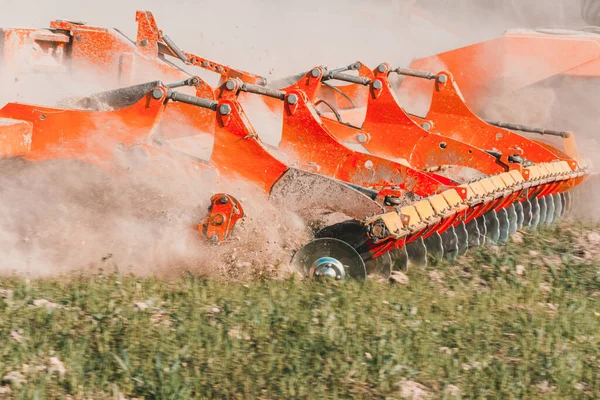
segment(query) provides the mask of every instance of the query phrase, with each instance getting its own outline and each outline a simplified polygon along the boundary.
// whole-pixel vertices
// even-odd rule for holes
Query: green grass
[[[235,398],[397,398],[411,393],[409,384],[416,381],[431,398],[563,398],[600,398],[600,260],[596,251],[586,240],[588,228],[552,228],[503,247],[474,251],[455,265],[443,264],[409,271],[409,285],[392,285],[375,281],[337,285],[294,281],[229,284],[189,277],[168,281],[111,275],[39,280],[0,278],[0,377],[7,377],[0,397],[27,399],[62,398],[142,398],[146,399]]]

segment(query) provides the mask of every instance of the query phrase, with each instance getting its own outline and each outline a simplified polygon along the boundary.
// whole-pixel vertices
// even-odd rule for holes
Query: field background
[[[365,283],[323,284],[293,280],[277,281],[256,279],[237,283],[202,280],[188,275],[174,280],[142,279],[110,272],[90,277],[76,276],[40,280],[1,278],[0,286],[0,398],[36,399],[55,398],[69,399],[304,398],[563,398],[600,398],[600,264],[598,227],[571,225],[547,228],[541,232],[517,234],[507,246],[474,250],[455,265],[445,263],[408,271],[406,277],[393,284],[370,280]]]

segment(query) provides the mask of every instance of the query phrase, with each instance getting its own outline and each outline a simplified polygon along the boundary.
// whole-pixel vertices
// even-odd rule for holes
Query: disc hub
[[[341,262],[336,259],[332,257],[322,257],[313,262],[309,270],[309,276],[312,278],[324,278],[338,280],[344,280],[346,275],[344,266]]]

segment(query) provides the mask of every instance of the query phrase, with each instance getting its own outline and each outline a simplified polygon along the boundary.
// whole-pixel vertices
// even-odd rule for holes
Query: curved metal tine
[[[424,240],[425,245],[427,249],[427,254],[435,260],[439,261],[443,260],[444,254],[444,248],[442,242],[442,238],[437,231]]]
[[[508,239],[510,227],[510,222],[508,217],[508,213],[506,209],[502,209],[496,213],[499,221],[499,232],[498,243],[505,243]]]
[[[458,239],[458,255],[463,255],[467,253],[469,246],[469,234],[465,223],[462,222],[455,227],[455,231]]]
[[[507,209],[508,216],[509,222],[509,234],[513,234],[517,232],[518,228],[519,215],[517,211],[517,207],[515,203],[512,203]]]
[[[560,216],[563,217],[567,214],[568,210],[567,197],[566,193],[562,192],[564,193],[560,193],[560,196],[562,205],[561,214]]]
[[[547,225],[551,224],[554,220],[555,212],[555,208],[554,199],[553,195],[549,195],[544,197],[547,205],[546,222]]]
[[[458,254],[459,247],[458,244],[458,238],[455,232],[454,226],[449,228],[441,234],[444,250],[445,258],[451,262],[455,261]]]
[[[473,219],[466,224],[466,228],[468,235],[468,247],[477,247],[482,245],[482,235],[480,231],[478,219]]]
[[[493,245],[497,243],[499,239],[500,235],[500,222],[498,218],[497,214],[495,210],[491,210],[485,214],[486,220],[486,224],[487,232],[486,239],[490,239],[488,244]]]
[[[570,214],[572,212],[573,200],[572,194],[569,190],[569,192],[565,192],[565,196],[566,212]]]
[[[405,246],[407,253],[408,257],[409,265],[417,267],[425,267],[427,264],[427,250],[422,237],[420,237]]]
[[[541,196],[543,197],[538,198],[538,200],[540,208],[539,225],[545,225],[546,221],[547,209],[547,205],[546,201],[545,196]]]
[[[393,250],[389,253],[392,259],[393,266],[392,264],[392,270],[395,271],[408,272],[408,255],[405,246],[400,249]]]
[[[477,218],[478,225],[480,232],[480,245],[482,246],[486,244],[487,244],[487,219],[484,214],[481,217]]]
[[[524,216],[523,227],[529,228],[532,224],[533,220],[533,216],[534,206],[531,200],[530,199],[526,199],[522,204],[523,204],[523,210]]]

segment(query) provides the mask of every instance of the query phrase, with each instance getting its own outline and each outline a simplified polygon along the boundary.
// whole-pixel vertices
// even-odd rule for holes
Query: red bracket
[[[202,221],[202,224],[198,225],[198,230],[212,242],[219,245],[226,243],[229,239],[232,231],[237,221],[244,216],[243,210],[239,201],[232,196],[224,193],[215,194],[211,199],[211,204],[209,207],[210,214]]]

